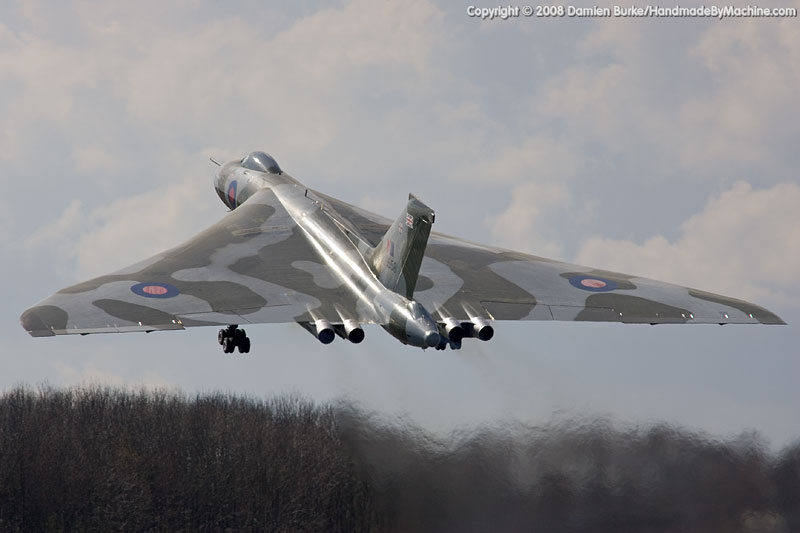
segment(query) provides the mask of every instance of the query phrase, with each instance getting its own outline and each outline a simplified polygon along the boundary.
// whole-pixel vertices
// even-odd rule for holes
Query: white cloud
[[[199,188],[190,182],[182,181],[134,196],[120,199],[108,205],[92,210],[89,216],[91,228],[81,232],[74,244],[78,279],[101,275],[124,267],[176,245],[211,225],[225,214],[221,204],[216,214],[209,209],[211,196],[209,187]]]
[[[60,46],[54,42],[26,33],[12,31],[4,26],[0,26],[0,34],[5,45],[0,53],[0,80],[7,82],[16,82],[22,84],[21,90],[15,91],[15,97],[6,102],[5,112],[13,114],[15,121],[29,122],[33,119],[42,118],[53,121],[62,121],[69,117],[73,102],[73,91],[80,86],[90,86],[94,84],[97,73],[97,66],[93,56],[86,56],[78,49]]]
[[[744,19],[731,23],[710,20],[676,26],[674,32],[664,32],[663,20],[639,21],[633,27],[628,19],[599,20],[587,35],[575,45],[577,59],[542,82],[532,97],[533,119],[556,125],[554,129],[578,145],[599,147],[603,154],[613,155],[642,168],[643,179],[652,179],[679,172],[719,179],[750,179],[755,175],[769,183],[769,175],[792,170],[797,165],[783,153],[786,140],[800,136],[800,124],[793,118],[800,114],[800,102],[796,96],[800,80],[800,39],[794,19]]]
[[[563,257],[563,247],[547,233],[553,228],[545,216],[556,210],[562,209],[570,204],[570,195],[567,186],[563,183],[529,182],[514,187],[510,206],[490,221],[494,242],[499,245],[547,257],[558,258]]]
[[[562,258],[564,251],[563,244],[558,242],[555,222],[562,219],[558,213],[572,204],[572,196],[570,191],[571,181],[579,174],[581,162],[565,142],[557,142],[543,135],[525,138],[519,145],[500,148],[495,156],[482,163],[476,175],[502,188],[509,188],[509,205],[497,215],[488,217],[486,221],[491,230],[493,242],[502,246],[543,256]]]
[[[642,154],[631,150],[634,145],[650,157],[660,149],[671,146],[674,127],[672,104],[660,94],[670,89],[657,76],[660,70],[654,60],[653,49],[659,46],[659,41],[647,32],[648,22],[644,21],[632,27],[626,19],[597,20],[586,35],[573,45],[576,60],[568,63],[537,85],[530,101],[533,120],[544,125],[579,148],[573,156],[578,159],[588,159],[587,154],[603,157],[608,155],[633,159]]]
[[[82,173],[93,173],[105,171],[112,171],[118,168],[118,157],[116,156],[107,149],[102,148],[98,146],[88,145],[86,146],[79,146],[74,148],[72,154],[72,158],[75,163],[76,170]]]
[[[528,182],[532,180],[552,182],[562,182],[572,179],[578,173],[580,162],[575,154],[565,142],[560,142],[544,135],[525,138],[517,145],[499,147],[495,156],[485,161],[474,177],[484,180],[490,178],[493,184],[498,184]]]
[[[126,104],[128,114],[136,120],[173,129],[190,126],[212,132],[216,128],[238,140],[252,144],[253,139],[279,141],[291,147],[316,150],[333,141],[343,127],[363,112],[357,104],[359,75],[368,69],[407,85],[427,68],[427,59],[438,34],[429,30],[431,23],[438,11],[424,0],[410,5],[353,1],[339,8],[323,10],[298,20],[284,28],[267,31],[253,20],[235,17],[214,22],[192,31],[165,32],[145,43],[128,26],[121,26],[113,39],[126,43],[125,50],[136,50],[123,67],[115,72],[115,89]]]
[[[53,220],[48,221],[31,234],[25,241],[25,248],[30,251],[47,250],[48,256],[57,258],[58,267],[69,271],[60,273],[68,278],[77,280],[105,274],[132,264],[169,248],[198,233],[218,220],[226,213],[222,204],[217,202],[207,179],[202,180],[202,186],[198,186],[197,175],[210,174],[210,172],[191,172],[202,168],[203,161],[199,161],[189,169],[174,170],[175,181],[167,180],[164,185],[96,207],[88,206],[81,200],[75,199]]]
[[[439,10],[425,0],[402,4],[355,0],[293,20],[274,9],[265,9],[257,19],[235,11],[225,18],[208,17],[208,21],[191,20],[177,26],[172,21],[204,11],[157,3],[146,6],[76,4],[81,38],[60,42],[47,31],[27,32],[0,26],[0,82],[22,85],[2,106],[5,129],[16,132],[24,145],[36,142],[32,129],[37,123],[54,125],[72,137],[75,167],[82,172],[99,161],[82,144],[96,145],[98,134],[134,128],[145,131],[150,138],[172,138],[176,132],[190,131],[200,139],[222,138],[238,150],[260,146],[281,147],[280,154],[299,157],[329,145],[341,135],[342,128],[371,117],[362,104],[366,86],[379,84],[399,92],[419,90],[420,80],[434,72],[429,63],[431,54],[443,39],[435,27],[442,19]],[[8,159],[21,153],[12,143],[4,144],[0,156]],[[28,19],[41,20],[45,13],[32,4]],[[42,21],[30,25],[40,29],[48,26]],[[118,127],[107,121],[127,120]],[[105,116],[109,110],[117,116]]]
[[[687,101],[681,111],[682,129],[694,133],[684,144],[681,162],[688,166],[706,165],[710,162],[723,161],[738,164],[742,163],[763,169],[773,169],[775,149],[774,142],[764,142],[765,138],[777,142],[788,136],[797,137],[800,133],[800,125],[791,118],[800,115],[800,102],[797,97],[797,89],[800,84],[800,37],[793,19],[767,21],[758,19],[749,19],[735,25],[714,24],[686,55],[706,67],[713,80],[712,90]]]
[[[57,219],[41,227],[30,236],[26,241],[26,247],[33,248],[53,245],[87,222],[82,201],[74,198],[62,212]]]
[[[766,189],[753,189],[747,182],[737,182],[733,187],[708,202],[704,210],[685,221],[681,226],[681,236],[672,242],[662,236],[654,236],[639,244],[629,241],[595,237],[585,241],[576,259],[577,263],[668,281],[765,303],[795,305],[800,294],[800,283],[797,276],[800,268],[800,186],[794,183],[782,183]]]

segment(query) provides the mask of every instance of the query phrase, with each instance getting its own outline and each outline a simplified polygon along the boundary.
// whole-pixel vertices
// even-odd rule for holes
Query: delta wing
[[[612,321],[630,323],[746,323],[785,324],[778,316],[761,307],[742,300],[640,277],[565,263],[495,247],[477,244],[432,231],[416,284],[414,298],[436,315],[468,321],[471,317],[487,315],[496,320]],[[386,231],[391,221],[331,197],[321,195],[334,210],[353,224],[364,239],[375,245]]]
[[[313,249],[273,192],[265,187],[217,223],[181,245],[117,272],[65,288],[25,312],[21,318],[23,327],[33,336],[180,329],[192,326],[305,321],[320,317],[338,320],[342,313],[366,323],[371,321],[356,305],[352,295]]]

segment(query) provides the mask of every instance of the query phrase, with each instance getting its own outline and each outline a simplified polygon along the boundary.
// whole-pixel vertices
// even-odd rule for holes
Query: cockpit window
[[[249,153],[241,162],[242,166],[251,170],[261,172],[265,172],[273,174],[281,174],[282,172],[277,162],[269,155],[260,151]]]

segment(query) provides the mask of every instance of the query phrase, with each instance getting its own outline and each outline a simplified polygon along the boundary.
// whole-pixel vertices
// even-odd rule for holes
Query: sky
[[[800,438],[796,406],[800,404],[800,176],[800,19],[520,18],[484,20],[467,16],[467,3],[342,1],[336,2],[42,2],[21,0],[0,5],[0,235],[3,275],[0,316],[0,390],[23,384],[79,385],[87,383],[170,388],[191,392],[224,390],[265,398],[290,391],[320,401],[349,400],[366,410],[441,433],[510,421],[534,426],[558,419],[605,418],[627,425],[674,423],[723,439],[756,429],[770,446],[781,447]],[[247,356],[225,356],[213,330],[30,339],[17,320],[22,311],[61,288],[126,266],[185,240],[220,219],[227,211],[213,190],[211,156],[228,161],[255,150],[269,151],[286,171],[310,187],[394,219],[411,191],[437,211],[436,231],[556,259],[649,277],[754,301],[780,315],[789,326],[652,326],[530,322],[497,324],[492,342],[465,342],[461,352],[424,351],[403,346],[376,326],[368,326],[362,345],[337,342],[325,347],[295,324],[250,326],[253,351]]]

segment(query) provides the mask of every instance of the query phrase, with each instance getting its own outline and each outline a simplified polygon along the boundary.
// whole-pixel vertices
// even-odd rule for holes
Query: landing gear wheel
[[[224,354],[225,353],[233,353],[235,348],[236,343],[232,337],[225,337],[223,340],[223,344],[222,345]]]
[[[250,339],[247,337],[244,329],[238,329],[237,325],[234,324],[222,329],[218,333],[218,342],[222,347],[224,353],[233,353],[237,347],[240,353],[248,353],[250,350]]]
[[[250,349],[250,340],[248,337],[244,336],[238,344],[238,347],[239,353],[249,353]]]

